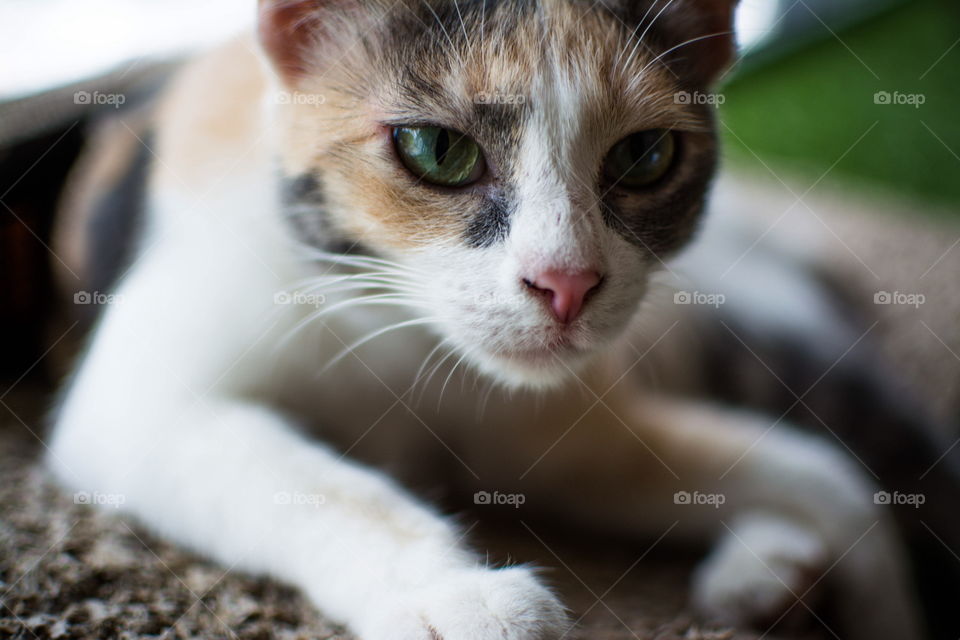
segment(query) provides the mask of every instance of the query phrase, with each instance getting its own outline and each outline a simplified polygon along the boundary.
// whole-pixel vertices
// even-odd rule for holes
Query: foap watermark
[[[110,506],[114,508],[120,508],[126,501],[125,494],[104,493],[98,492],[80,491],[73,494],[73,501],[75,504],[88,505]]]
[[[918,109],[926,102],[926,98],[925,94],[919,93],[902,93],[898,91],[888,92],[890,91],[879,91],[874,94],[874,104],[879,105],[911,106]]]
[[[697,291],[679,291],[674,294],[674,303],[678,305],[704,305],[711,306],[718,308],[726,302],[726,298],[724,294],[720,293],[708,293]]]
[[[323,505],[326,501],[325,495],[318,493],[306,493],[294,491],[294,492],[281,491],[274,494],[273,499],[274,504],[280,505],[307,506],[318,508]]]
[[[923,493],[911,494],[902,493],[897,491],[891,492],[881,490],[874,493],[874,503],[878,505],[901,505],[912,506],[917,509],[927,501]]]
[[[909,293],[897,291],[892,292],[884,291],[877,291],[874,296],[874,304],[879,305],[897,305],[912,306],[916,308],[926,303],[926,298],[924,294],[920,293]]]
[[[300,305],[311,306],[318,308],[326,303],[326,296],[322,294],[312,294],[296,291],[291,292],[285,291],[281,291],[274,294],[274,304],[279,305]]]
[[[494,92],[479,92],[474,97],[474,104],[504,105],[521,105],[525,104],[527,100],[525,95],[521,94],[517,94]]]
[[[77,305],[106,305],[122,303],[124,298],[121,295],[104,293],[97,291],[92,292],[84,291],[79,291],[74,294],[73,302]]]
[[[283,105],[295,105],[318,106],[325,104],[327,98],[323,94],[295,91],[279,91],[274,96],[275,103]]]
[[[121,93],[103,93],[99,91],[95,91],[91,92],[83,90],[79,90],[74,93],[73,99],[75,104],[82,105],[112,106],[118,109],[126,102],[126,96]]]
[[[509,307],[514,308],[522,305],[527,302],[528,298],[522,294],[479,293],[472,296],[471,299],[474,305],[478,307]]]
[[[502,493],[498,491],[491,492],[485,491],[479,491],[474,494],[474,503],[477,505],[509,505],[518,508],[525,503],[526,499],[524,494],[520,493]]]
[[[679,491],[674,494],[674,503],[678,505],[705,506],[709,506],[719,509],[726,501],[726,496],[721,493],[704,493],[697,491],[692,492],[684,491]]]
[[[675,104],[684,105],[702,105],[719,106],[725,104],[726,98],[724,94],[716,93],[706,93],[698,91],[691,92],[685,91],[679,91],[674,94],[674,100]]]

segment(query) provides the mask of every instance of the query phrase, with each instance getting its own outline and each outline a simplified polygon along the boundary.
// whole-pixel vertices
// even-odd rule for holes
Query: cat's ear
[[[735,12],[739,0],[686,0],[680,4],[688,5],[695,21],[688,26],[689,30],[686,36],[688,44],[678,43],[676,53],[680,55],[682,62],[696,80],[705,85],[711,84],[725,71],[730,67],[736,56]],[[688,47],[695,50],[685,55],[683,49]]]
[[[319,0],[258,0],[258,19],[257,30],[260,43],[276,70],[284,81],[293,84],[309,71],[309,61],[312,55],[311,48],[315,41],[320,25],[320,13],[323,3]]]
[[[290,85],[296,85],[301,78],[322,70],[322,61],[333,53],[323,50],[337,28],[338,20],[359,23],[367,12],[362,9],[373,2],[357,0],[258,0],[259,11],[257,28],[260,44],[283,81]]]
[[[631,6],[631,12],[639,21],[642,29],[651,24],[656,38],[661,43],[663,61],[676,70],[682,81],[701,86],[710,86],[732,63],[736,54],[736,39],[734,31],[735,11],[739,0],[620,0]]]

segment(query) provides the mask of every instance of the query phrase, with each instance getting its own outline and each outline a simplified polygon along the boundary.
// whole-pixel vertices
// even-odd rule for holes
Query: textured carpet
[[[323,619],[296,590],[219,566],[154,538],[137,525],[115,513],[74,503],[73,496],[60,490],[37,461],[42,450],[38,417],[47,394],[17,389],[0,403],[0,638],[29,639],[202,639],[283,640],[352,638],[344,629]],[[646,541],[631,543],[577,539],[548,525],[532,524],[529,530],[493,521],[472,529],[471,536],[479,548],[491,549],[491,557],[535,562],[548,569],[547,577],[560,591],[580,622],[569,638],[667,640],[751,640],[758,636],[697,624],[684,610],[687,583],[694,558],[690,550],[673,549]]]

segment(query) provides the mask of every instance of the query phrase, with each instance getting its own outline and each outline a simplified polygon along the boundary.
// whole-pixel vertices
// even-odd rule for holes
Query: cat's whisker
[[[354,278],[331,282],[318,282],[292,290],[304,293],[332,293],[338,291],[347,291],[352,289],[373,288],[379,287],[390,290],[405,291],[414,294],[422,293],[422,288],[406,279],[366,278]]]
[[[338,300],[344,303],[348,303],[352,302],[354,298],[341,297],[337,294],[355,294],[368,293],[380,295],[408,295],[412,297],[417,295],[417,291],[410,289],[404,289],[385,285],[378,283],[355,283],[330,289],[323,289],[317,293],[306,293],[306,295],[314,297],[320,297],[324,298],[317,303],[324,304],[333,300]]]
[[[472,43],[466,29],[466,25],[457,0],[454,0],[454,5],[460,22],[461,28],[463,34],[468,47],[468,52],[472,57],[473,48]]]
[[[673,5],[676,0],[669,0],[653,18],[645,28],[623,66],[628,67],[632,62],[641,43],[643,43],[650,30],[656,23],[661,16]]]
[[[485,415],[487,406],[492,395],[492,394],[497,386],[497,379],[491,376],[487,385],[487,389],[484,393],[481,403],[478,409],[478,419],[482,420]]]
[[[373,281],[395,282],[401,284],[406,284],[410,282],[406,277],[386,272],[371,273],[345,274],[313,276],[296,281],[283,288],[284,291],[314,291],[319,287],[339,284],[344,282]]]
[[[281,350],[306,327],[337,311],[341,311],[358,306],[392,306],[409,309],[416,307],[418,300],[404,294],[389,293],[371,296],[353,298],[309,314],[294,325],[278,343],[277,349]]]
[[[450,358],[454,356],[457,352],[456,347],[451,346],[444,355],[430,370],[423,382],[419,399],[418,397],[417,404],[420,405],[423,401],[423,399],[429,387],[430,382],[434,376]]]
[[[422,271],[397,262],[377,257],[354,254],[337,254],[317,249],[312,247],[308,247],[307,252],[308,256],[314,259],[343,264],[361,267],[368,267],[374,265],[381,265],[381,268],[387,268],[414,273],[422,273]]]
[[[414,379],[409,390],[412,399],[413,392],[425,371],[426,368],[429,362],[432,358],[446,343],[446,339],[437,342],[437,344],[429,351],[414,376]]]
[[[440,27],[450,46],[452,54],[456,56],[458,62],[461,66],[465,66],[465,62],[456,47],[449,33],[436,12],[427,0],[421,0],[421,3],[428,9],[435,19],[436,23]]]
[[[347,299],[328,308],[323,309],[311,315],[311,320],[317,320],[336,312],[341,311],[357,306],[386,306],[409,307],[415,304],[419,301],[409,295],[400,293],[386,293]]]
[[[411,327],[429,324],[438,320],[434,317],[423,317],[404,321],[381,328],[354,342],[347,346],[342,350],[333,358],[318,372],[317,378],[323,375],[348,355],[352,353],[357,349],[371,341],[387,333],[403,328]]]
[[[644,23],[652,10],[656,6],[656,2],[651,2],[646,11],[631,33],[623,47],[619,52],[616,61],[618,66],[622,60],[623,55]],[[641,40],[638,39],[635,48],[641,44]]]
[[[441,388],[437,404],[437,412],[439,412],[441,407],[444,393],[454,373],[462,362],[475,350],[472,348],[464,352],[451,369],[446,378]]]
[[[454,343],[448,338],[444,338],[434,347],[421,367],[411,388],[411,399],[419,407],[428,388],[429,381],[442,365],[447,360],[457,352]],[[427,370],[427,365],[429,360],[438,350],[446,347],[446,351],[440,359],[431,367]],[[418,385],[421,386],[419,397],[414,400],[415,390]]]
[[[729,30],[705,35],[690,39],[682,43],[668,49],[654,58],[642,68],[638,75],[642,75],[644,73],[654,64],[661,60],[667,55],[685,46],[707,39],[717,37],[728,36],[733,33]]]

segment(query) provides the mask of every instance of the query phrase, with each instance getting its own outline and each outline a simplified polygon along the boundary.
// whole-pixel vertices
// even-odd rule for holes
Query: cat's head
[[[696,227],[716,162],[714,122],[706,92],[733,55],[732,16],[736,0],[398,0],[261,0],[259,36],[277,77],[276,116],[280,134],[279,152],[288,205],[301,239],[324,248],[353,249],[401,263],[400,288],[474,364],[510,383],[544,385],[563,378],[622,333],[644,297],[649,274],[688,240]]]

